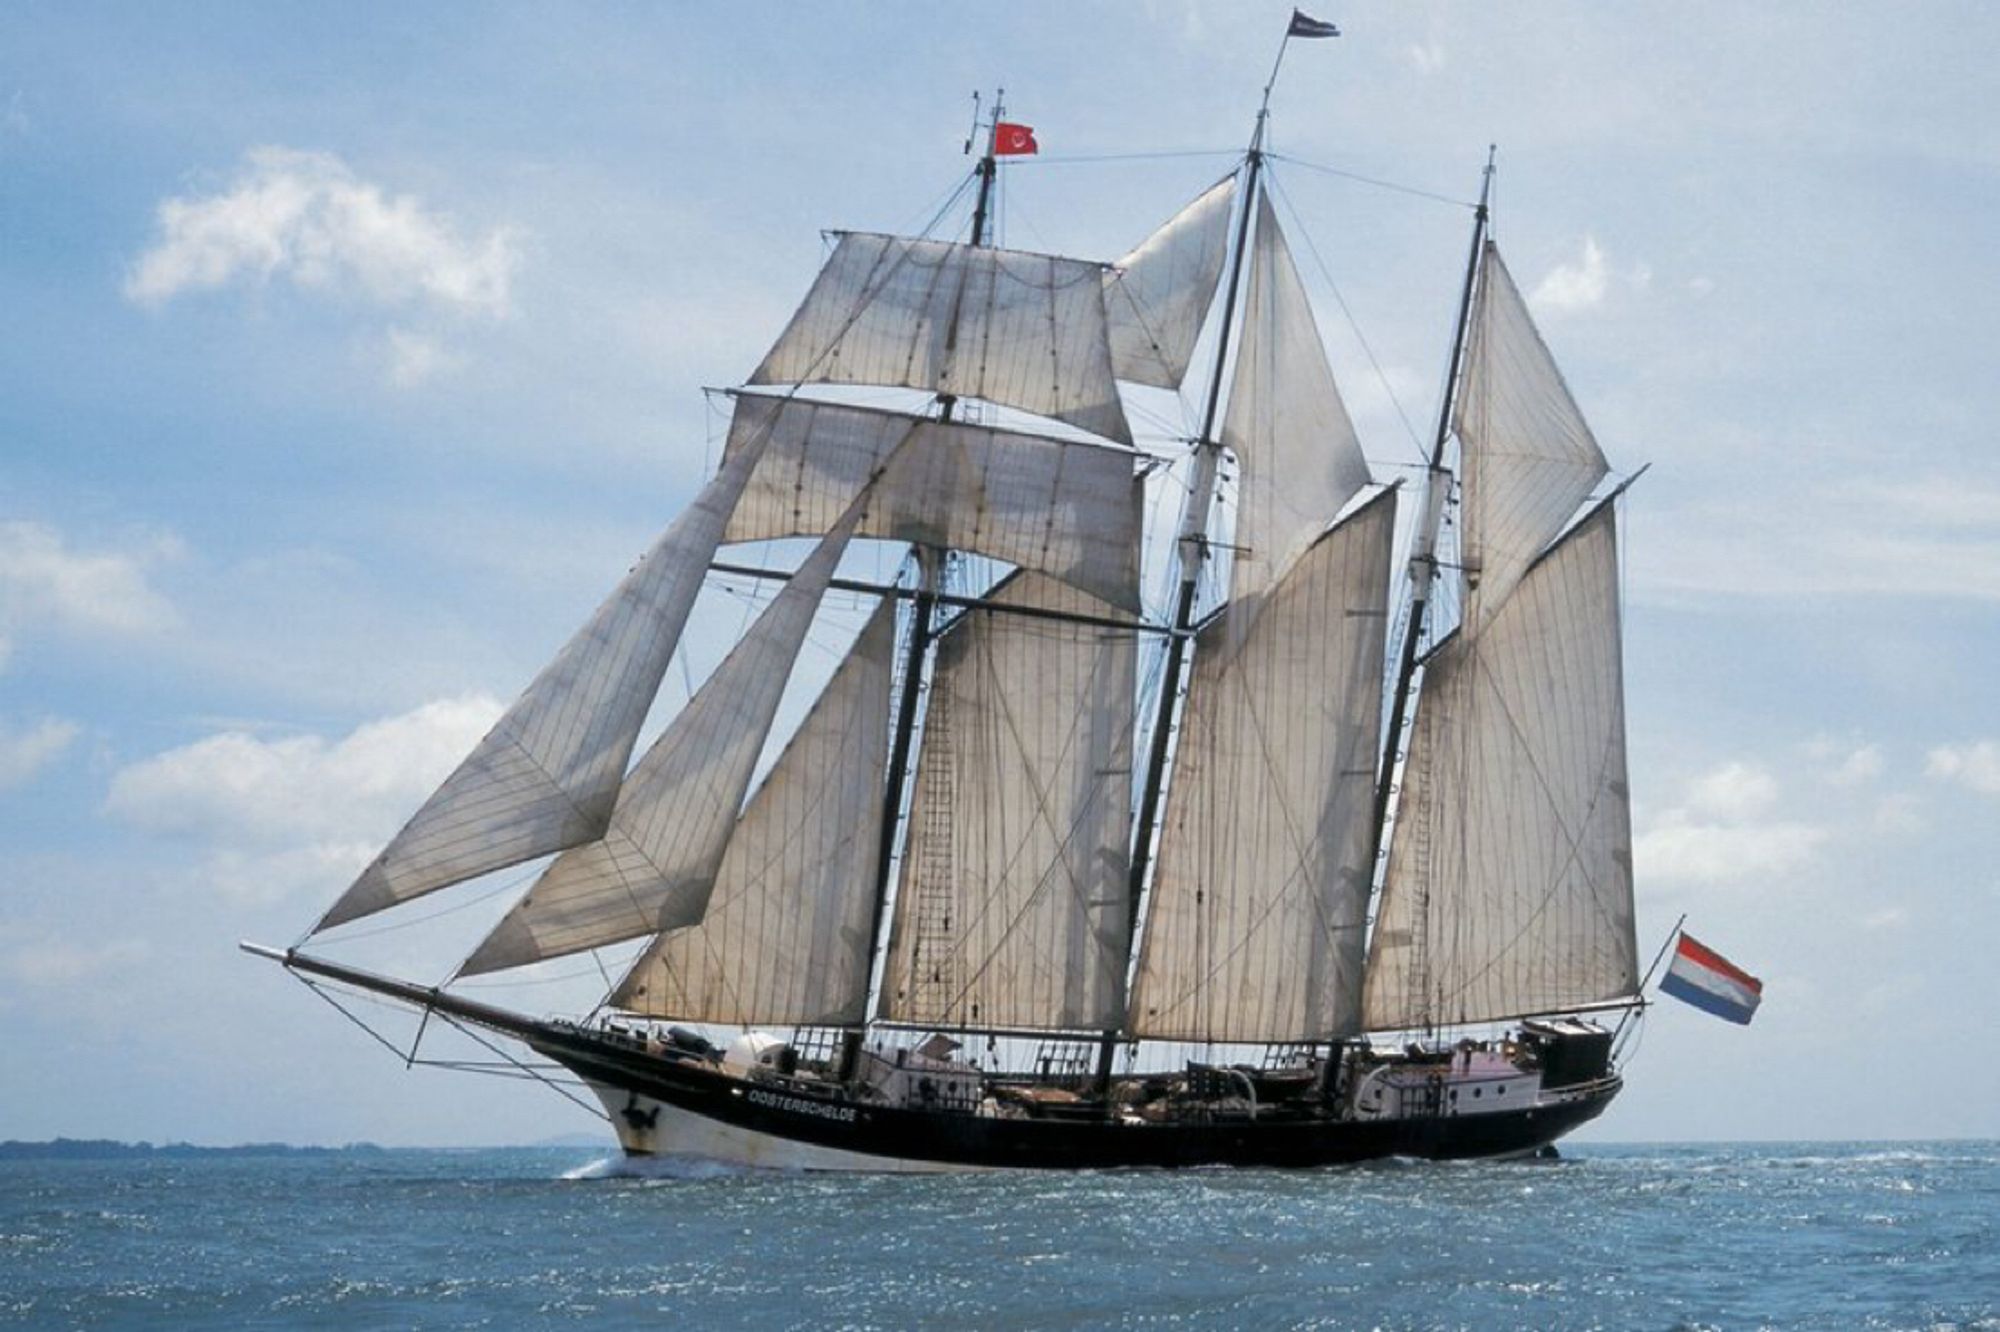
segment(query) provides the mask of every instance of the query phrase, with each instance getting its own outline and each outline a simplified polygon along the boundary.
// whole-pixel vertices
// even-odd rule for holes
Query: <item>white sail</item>
[[[800,308],[749,382],[891,385],[984,399],[1064,421],[1123,444],[1132,441],[1113,378],[1103,294],[1104,265],[1041,254],[865,233],[844,233]]]
[[[1127,953],[1131,766],[1136,644],[1130,631],[976,609],[944,636],[934,671],[881,1002],[882,1016],[907,1021],[1023,1028],[1096,1029],[1116,1025]],[[1115,612],[1072,588],[1035,574],[1019,574],[993,595],[1002,604],[1104,616]]]
[[[1464,380],[1454,415],[1463,453],[1462,561],[1470,588],[1465,621],[1475,632],[1504,602],[1525,570],[1569,521],[1607,470],[1607,462],[1568,390],[1495,246],[1487,243],[1476,307],[1471,323]]]
[[[732,457],[467,757],[314,928],[321,931],[449,885],[594,839],[606,830],[631,752],[735,503],[759,460],[761,444]]]
[[[609,1002],[623,1010],[665,1018],[739,1025],[838,1025],[859,1023],[865,1015],[889,726],[895,602],[883,601],[745,811],[724,855],[707,911],[700,923],[663,932],[614,990]]]
[[[1135,1036],[1185,1040],[1265,1042],[1331,1038],[1358,1029],[1366,905],[1371,875],[1373,778],[1377,752],[1390,554],[1394,522],[1393,492],[1385,491],[1344,520],[1301,557],[1260,606],[1233,607],[1201,637],[1185,708],[1128,1024]],[[1246,628],[1226,621],[1243,613],[1254,617]]]
[[[602,839],[563,852],[463,964],[460,976],[517,966],[697,922],[705,911],[720,863],[803,640],[841,555],[859,522],[864,496],[822,541],[627,777]]]
[[[918,418],[897,412],[749,394],[738,395],[725,457],[754,446],[764,452],[724,535],[730,542],[824,533],[899,446],[904,450],[896,468],[883,476],[858,534],[974,552],[1052,575],[1136,614],[1144,495],[1132,454],[1113,448],[982,426]]]
[[[1242,312],[1242,338],[1221,436],[1238,457],[1239,471],[1232,596],[1241,602],[1266,592],[1371,478],[1368,467],[1328,365],[1307,297],[1268,196],[1260,197],[1248,292]]]
[[[1637,988],[1614,513],[1606,503],[1528,571],[1479,632],[1451,638],[1427,665],[1368,967],[1365,1016],[1368,1029],[1400,1029],[1513,1017],[1631,995]]]
[[[1118,379],[1165,388],[1177,388],[1183,380],[1205,315],[1212,301],[1227,253],[1228,229],[1236,193],[1236,179],[1233,173],[1202,194],[1116,264],[1104,282],[1114,373]]]

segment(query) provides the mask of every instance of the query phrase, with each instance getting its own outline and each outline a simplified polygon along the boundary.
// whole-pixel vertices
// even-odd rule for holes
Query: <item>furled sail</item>
[[[687,511],[675,520],[603,604],[315,927],[320,931],[467,879],[589,841],[606,831],[630,755],[729,517],[761,454],[761,442],[728,459]]]
[[[628,775],[602,839],[563,852],[461,967],[459,975],[478,974],[630,939],[698,921],[706,908],[722,857],[805,635],[868,498],[860,496]]]
[[[1427,667],[1368,965],[1365,1018],[1368,1029],[1404,1029],[1505,1018],[1631,995],[1637,987],[1614,512],[1606,502],[1529,569],[1480,631],[1447,640]]]
[[[1308,300],[1268,196],[1261,196],[1234,380],[1222,430],[1222,440],[1237,456],[1240,472],[1234,541],[1233,597],[1241,602],[1264,594],[1370,479],[1369,469],[1329,368]]]
[[[1164,388],[1177,388],[1184,379],[1206,313],[1214,295],[1227,253],[1228,228],[1237,189],[1234,173],[1210,188],[1114,265],[1114,271],[1105,277],[1105,298],[1110,327],[1113,372],[1118,379]]]
[[[979,553],[1052,575],[1121,608],[1138,612],[1143,488],[1130,453],[1104,446],[806,399],[740,394],[724,456],[755,447],[764,453],[724,533],[728,542],[825,533],[895,448],[904,448],[896,468],[881,478],[859,534]]]
[[[943,394],[977,397],[1062,421],[1124,444],[1132,440],[1114,382],[1103,294],[1104,265],[1025,252],[865,233],[844,233],[801,307],[749,382],[865,384],[908,387]]]
[[[1271,1042],[1331,1038],[1358,1029],[1366,905],[1371,875],[1373,774],[1378,734],[1395,493],[1385,490],[1310,547],[1260,605],[1232,607],[1202,634],[1185,708],[1128,1025],[1134,1035],[1168,1039]],[[1240,614],[1252,617],[1248,627],[1227,622]]]
[[[1471,590],[1465,620],[1474,632],[1497,611],[1530,564],[1562,530],[1607,470],[1607,462],[1571,395],[1495,245],[1486,245],[1476,307],[1471,323],[1464,380],[1454,413],[1463,453],[1463,502],[1461,558]]]
[[[946,633],[937,653],[880,1007],[884,1018],[937,1024],[1093,1030],[1116,1024],[1127,954],[1131,766],[1136,644],[1130,631],[975,609]],[[1009,605],[1108,617],[1113,609],[1053,579],[1022,572],[991,598]]]
[[[887,762],[895,602],[883,601],[744,812],[721,863],[713,895],[700,923],[664,932],[614,990],[609,1002],[622,1009],[658,1017],[739,1025],[838,1025],[859,1023],[865,1015],[882,807],[882,779]]]

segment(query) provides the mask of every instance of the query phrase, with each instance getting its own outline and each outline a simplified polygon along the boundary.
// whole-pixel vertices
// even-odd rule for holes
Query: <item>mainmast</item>
[[[1481,188],[1446,380],[1426,481],[1425,500],[1408,565],[1411,605],[1397,670],[1379,770],[1373,822],[1375,843],[1370,865],[1379,876],[1398,757],[1411,704],[1420,644],[1427,627],[1427,615],[1438,566],[1436,550],[1444,515],[1455,477],[1444,461],[1466,347],[1472,304],[1489,217],[1490,189],[1494,170],[1493,151],[1490,147]]]
[[[1207,533],[1215,501],[1221,443],[1217,428],[1222,402],[1222,386],[1229,362],[1239,291],[1248,253],[1247,241],[1264,161],[1262,148],[1277,69],[1274,63],[1271,82],[1267,82],[1246,155],[1233,252],[1207,397],[1195,449],[1195,472],[1177,545],[1181,574],[1135,829],[1130,871],[1128,941],[1136,949],[1146,881],[1158,828],[1161,802],[1189,642],[1194,624],[1200,574],[1211,553]],[[1100,1048],[1098,1075],[1100,1082],[1108,1080],[1120,1031],[1107,1031]]]

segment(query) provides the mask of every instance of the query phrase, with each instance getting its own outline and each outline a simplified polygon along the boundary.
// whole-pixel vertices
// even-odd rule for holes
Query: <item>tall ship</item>
[[[995,180],[1034,137],[993,105],[951,238],[840,232],[803,302],[739,390],[716,473],[492,729],[294,947],[247,945],[327,994],[356,989],[467,1031],[523,1069],[594,1096],[626,1152],[811,1169],[903,1170],[1318,1165],[1383,1157],[1460,1158],[1534,1153],[1602,1112],[1621,1089],[1613,1038],[1639,1008],[1624,721],[1616,483],[1489,232],[1489,157],[1464,265],[1441,410],[1416,483],[1382,484],[1361,451],[1270,189],[1267,86],[1248,149],[1230,172],[1115,263],[993,245]],[[354,923],[515,866],[534,878],[443,986],[377,974],[328,955]],[[645,941],[586,1018],[541,1017],[468,997],[459,980]],[[758,614],[635,762],[638,741],[705,582],[759,588]],[[1176,390],[1198,410],[1193,437],[1159,449],[1134,446],[1130,387]],[[811,631],[852,640],[788,738],[777,723]],[[849,556],[872,541],[903,559],[895,578],[855,579]],[[743,543],[804,558],[744,562]]]

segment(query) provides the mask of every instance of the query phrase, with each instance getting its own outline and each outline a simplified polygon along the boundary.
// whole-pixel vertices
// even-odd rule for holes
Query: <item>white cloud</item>
[[[167,199],[158,206],[159,240],[138,262],[127,279],[126,294],[135,301],[158,304],[186,290],[222,286],[240,277],[263,281],[282,276],[304,289],[356,289],[371,300],[390,305],[424,304],[458,313],[500,317],[508,312],[518,253],[512,232],[500,227],[477,239],[462,238],[452,223],[409,196],[389,196],[378,186],[360,179],[337,156],[266,146],[251,151],[231,188],[212,195]]]
[[[1664,817],[1656,826],[1634,840],[1634,857],[1639,874],[1646,880],[1705,883],[1711,884],[1784,875],[1808,862],[1827,836],[1825,829],[1790,821],[1736,826],[1692,821],[1681,810]]]
[[[1983,795],[2000,795],[2000,745],[1989,739],[1961,745],[1947,745],[1932,749],[1927,756],[1926,772],[1930,778],[1954,782]]]
[[[404,312],[404,317],[501,319],[509,315],[520,252],[514,232],[505,226],[470,235],[410,195],[391,195],[330,154],[266,146],[249,152],[235,180],[218,192],[165,199],[157,208],[158,238],[128,273],[124,293],[135,302],[157,306],[185,292],[283,279],[298,289]],[[392,386],[411,389],[462,363],[435,334],[398,326],[385,331],[382,364]]]
[[[1443,69],[1447,62],[1447,54],[1443,46],[1434,42],[1416,43],[1409,46],[1408,57],[1413,67],[1419,72],[1425,74],[1433,74]]]
[[[1603,302],[1609,286],[1609,271],[1603,251],[1593,237],[1586,235],[1578,262],[1560,264],[1545,276],[1530,295],[1530,303],[1539,311],[1564,313],[1595,307]]]
[[[1780,795],[1777,781],[1764,767],[1732,760],[1692,780],[1681,805],[1666,811],[1634,843],[1635,867],[1643,880],[1713,884],[1781,876],[1806,863],[1827,839],[1827,829],[1803,822],[1771,817]]]
[[[1856,595],[2000,601],[2000,487],[1934,477],[1884,484],[1832,483],[1806,489],[1786,502],[1726,500],[1662,515],[1672,539],[1656,545],[1645,561],[1635,563],[1636,575],[1648,590],[1758,597]],[[1746,447],[1774,448],[1772,441],[1745,441]]]
[[[59,532],[44,524],[25,521],[0,521],[0,630],[35,621],[51,621],[65,628],[129,634],[156,631],[176,623],[174,608],[147,582],[148,567],[183,553],[179,541],[169,536],[152,539],[134,551],[73,551]]]
[[[1865,785],[1881,775],[1884,765],[1880,748],[1872,744],[1863,744],[1844,751],[1838,746],[1830,746],[1818,756],[1829,764],[1822,774],[1825,781],[1835,786],[1850,787]]]
[[[248,900],[277,898],[300,888],[332,889],[358,870],[490,727],[502,709],[491,697],[469,696],[426,704],[407,713],[363,725],[337,741],[309,735],[268,740],[241,730],[227,731],[130,765],[114,774],[106,804],[108,812],[137,826],[205,841],[211,850],[203,877],[223,893]]]
[[[435,338],[406,329],[396,328],[389,330],[386,339],[389,381],[397,388],[414,388],[463,364],[463,358],[449,351]]]
[[[1778,786],[1774,777],[1762,767],[1737,761],[1729,761],[1698,778],[1690,785],[1686,805],[1692,812],[1731,821],[1754,818],[1768,812],[1778,799]]]
[[[150,949],[144,940],[123,940],[94,943],[78,943],[43,937],[14,945],[0,953],[0,975],[15,983],[39,988],[68,986],[137,962],[149,955]]]
[[[55,718],[47,718],[32,726],[18,731],[0,724],[0,792],[25,785],[45,766],[66,750],[79,730],[73,722]]]

